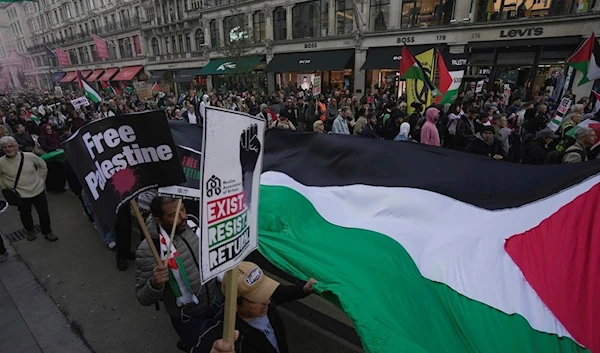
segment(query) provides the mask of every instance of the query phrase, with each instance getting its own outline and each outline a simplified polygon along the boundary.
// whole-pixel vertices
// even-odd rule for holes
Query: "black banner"
[[[120,207],[129,201],[142,191],[160,186],[176,185],[186,181],[164,111],[152,111],[142,113],[122,115],[95,121],[82,127],[68,140],[64,143],[65,152],[91,203],[98,218],[104,227],[108,229],[113,227]]]

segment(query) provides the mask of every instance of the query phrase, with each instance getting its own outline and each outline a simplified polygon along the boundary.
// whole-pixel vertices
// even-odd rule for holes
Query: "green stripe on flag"
[[[534,330],[520,314],[509,315],[489,306],[461,295],[444,284],[425,279],[408,253],[399,243],[386,235],[366,230],[340,227],[327,222],[304,195],[288,187],[262,185],[259,206],[259,251],[271,262],[279,268],[299,278],[306,279],[312,276],[318,280],[318,290],[336,295],[342,308],[353,320],[366,352],[373,353],[491,353],[522,352],[565,353],[589,352],[570,339]]]

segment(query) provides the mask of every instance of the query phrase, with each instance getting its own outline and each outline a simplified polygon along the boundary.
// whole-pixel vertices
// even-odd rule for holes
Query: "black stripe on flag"
[[[590,177],[600,173],[600,161],[564,165],[536,166],[504,162],[452,150],[406,142],[372,140],[350,136],[292,132],[275,129],[267,132],[263,171],[276,171],[284,173],[306,186],[340,186],[360,184],[389,187],[409,187],[432,191],[486,209],[494,210],[521,206],[546,197],[581,182]]]

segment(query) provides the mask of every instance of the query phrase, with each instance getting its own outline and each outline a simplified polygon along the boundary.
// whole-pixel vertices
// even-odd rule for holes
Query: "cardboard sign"
[[[315,76],[313,79],[313,96],[317,96],[321,94],[321,77],[319,76]]]
[[[150,111],[142,113],[128,114],[97,120],[83,126],[64,143],[64,149],[75,173],[81,183],[100,222],[105,229],[110,229],[114,226],[119,208],[131,200],[143,191],[161,186],[177,185],[186,181],[164,111]]]
[[[475,93],[481,93],[483,91],[484,81],[485,80],[481,80],[477,82],[476,86]]]
[[[263,155],[266,121],[246,114],[212,107],[207,107],[204,128],[202,175],[202,189],[201,214],[202,226],[200,250],[200,265],[201,279],[203,283],[236,266],[252,251],[258,247],[257,233],[258,194]]]
[[[79,98],[72,100],[71,99],[71,103],[75,109],[78,109],[83,106],[89,106],[90,104],[90,103],[86,97],[79,97]]]

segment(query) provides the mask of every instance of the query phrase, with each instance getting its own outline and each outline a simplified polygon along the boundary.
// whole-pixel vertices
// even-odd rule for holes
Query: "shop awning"
[[[97,80],[102,74],[104,70],[102,69],[95,69],[92,74],[86,79],[89,82],[93,82]]]
[[[109,68],[104,71],[104,73],[99,77],[98,81],[107,81],[111,80],[112,76],[120,69],[116,68]]]
[[[182,83],[188,83],[194,79],[197,75],[199,75],[202,68],[194,68],[192,69],[186,69],[178,71],[173,81],[175,82]]]
[[[373,47],[368,49],[366,61],[360,69],[363,70],[373,70],[382,69],[399,70],[402,50],[402,46],[394,46],[392,47]],[[409,46],[410,50],[413,55],[417,55],[432,48],[431,46]]]
[[[130,66],[132,67],[127,67],[121,68],[119,74],[115,76],[112,80],[113,81],[128,81],[132,80],[143,67],[144,66]]]
[[[90,70],[82,70],[81,73],[84,79],[88,79],[86,78],[94,71]]]
[[[199,75],[215,75],[231,73],[240,73],[252,71],[262,59],[264,56],[249,56],[236,59],[216,59],[210,60],[208,64],[200,70]]]
[[[289,72],[312,71],[337,71],[352,68],[354,64],[353,59],[354,53],[354,49],[346,49],[342,50],[321,51],[292,53],[276,54],[264,70],[268,72]]]
[[[58,82],[67,74],[64,72],[57,72],[52,74],[52,82]]]
[[[70,71],[58,82],[63,83],[69,83],[73,81],[77,76],[77,71]]]
[[[153,83],[160,81],[166,72],[165,70],[157,70],[159,71],[154,71],[151,73],[150,82]]]

